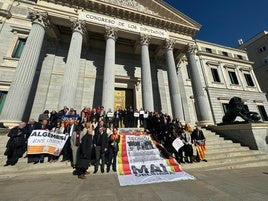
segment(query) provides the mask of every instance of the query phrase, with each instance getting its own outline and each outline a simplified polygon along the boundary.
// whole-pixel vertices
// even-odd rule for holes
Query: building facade
[[[258,111],[261,106],[264,117],[268,109],[267,100],[259,86],[252,68],[253,63],[248,60],[247,52],[192,39],[200,28],[199,24],[161,0],[144,1],[140,0],[82,0],[72,1],[68,0],[8,1],[0,1],[1,14],[0,23],[0,91],[1,95],[0,104],[0,121],[7,124],[38,117],[45,109],[52,110],[59,110],[66,106],[74,108],[79,111],[86,106],[91,107],[102,105],[106,111],[129,107],[146,109],[150,111],[163,111],[182,121],[206,125],[220,123],[228,102],[234,95],[242,98],[250,111]]]
[[[255,74],[258,80],[260,86],[264,93],[266,93],[266,97],[268,97],[268,87],[267,83],[268,77],[268,31],[263,31],[258,34],[244,43],[241,44],[239,48],[244,50],[247,51],[249,59],[254,62],[253,66]]]

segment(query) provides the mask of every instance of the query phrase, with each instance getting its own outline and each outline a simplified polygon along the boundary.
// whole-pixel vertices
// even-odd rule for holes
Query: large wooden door
[[[122,108],[123,109],[128,107],[131,106],[133,107],[133,90],[129,89],[126,89],[116,88],[114,94],[114,110],[116,110],[120,108]]]

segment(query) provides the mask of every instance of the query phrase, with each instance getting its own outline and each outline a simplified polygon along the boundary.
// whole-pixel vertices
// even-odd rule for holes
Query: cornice
[[[88,1],[90,0],[78,0],[74,1],[70,0],[41,0],[43,1],[69,7],[74,9],[74,14],[79,10],[84,10],[111,16],[122,19],[131,21],[158,28],[167,30],[168,31],[184,35],[193,37],[199,30],[201,26],[197,26],[197,23],[192,26],[183,24],[179,22],[172,21],[171,19],[166,19],[160,16],[148,13],[140,12],[136,10],[126,7],[119,6],[108,2],[94,0]],[[162,4],[166,6],[166,4]],[[184,15],[181,16],[185,17]]]
[[[11,18],[12,15],[10,11],[8,10],[0,9],[0,16],[2,16],[8,19]]]
[[[254,62],[246,60],[237,59],[232,57],[228,57],[221,55],[212,53],[208,53],[203,51],[199,51],[198,50],[197,55],[203,57],[201,56],[206,56],[211,58],[215,58],[231,61],[241,63],[252,65],[254,64]]]

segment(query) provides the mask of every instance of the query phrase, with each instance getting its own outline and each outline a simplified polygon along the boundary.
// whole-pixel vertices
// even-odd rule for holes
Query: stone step
[[[203,130],[206,138],[206,142],[207,148],[206,155],[208,162],[204,162],[189,164],[183,164],[182,167],[185,171],[193,169],[200,169],[200,171],[204,171],[220,169],[229,169],[249,167],[268,166],[268,155],[262,154],[258,151],[254,150],[251,150],[247,147],[243,147],[238,143],[234,143],[230,140],[226,140],[213,132],[209,131]],[[5,165],[6,158],[3,154],[5,150],[6,143],[9,138],[5,135],[0,135],[0,175],[23,174],[39,174],[62,173],[72,173],[73,170],[69,163],[63,162],[48,163],[46,157],[45,162],[46,163],[33,165],[32,163],[28,164],[27,162],[27,158],[20,158],[17,164],[14,166],[3,167],[4,163]],[[194,152],[196,148],[193,146]],[[90,169],[94,168],[91,165]]]
[[[220,153],[218,154],[229,152],[243,151],[247,151],[250,149],[247,147],[230,147],[228,148],[222,147],[214,149],[207,149],[206,153],[209,154]]]
[[[266,161],[268,166],[268,155],[260,154],[256,154],[258,155],[252,155],[246,156],[240,157],[242,156],[223,158],[225,159],[218,159],[210,160],[208,157],[208,162],[204,162],[202,161],[198,163],[187,164],[183,164],[182,167],[187,169],[196,168],[217,168],[221,166],[227,166],[233,164],[235,165],[237,163],[251,163],[251,161],[257,161],[261,162],[262,161]]]
[[[239,156],[243,157],[244,156],[251,155],[262,154],[257,150],[247,150],[243,151],[234,151],[222,153],[206,153],[206,157],[210,160],[211,159],[219,159],[229,157],[234,157]]]
[[[54,173],[52,174],[58,173],[56,174],[63,173],[68,173],[72,174],[73,170],[69,162],[60,162],[50,163],[47,162],[40,164],[35,164],[19,163],[14,166],[0,167],[0,177],[6,175],[32,175],[45,174],[49,174]],[[94,166],[90,166],[88,170],[91,174],[92,174],[94,170]],[[99,169],[99,171],[93,175],[98,175],[102,174]],[[115,172],[111,171],[107,174],[116,174]]]
[[[236,163],[229,164],[223,165],[216,167],[210,167],[206,169],[206,171],[217,170],[223,170],[238,169],[245,168],[262,167],[268,167],[268,161],[253,160],[253,161],[238,162]]]
[[[190,167],[184,166],[183,165],[183,170],[187,172],[187,171],[190,172],[194,169],[196,172],[198,168],[201,171],[207,171],[222,170],[239,169],[246,168],[263,167],[268,167],[268,161],[265,161],[253,160],[251,161],[237,162],[225,164],[217,165],[213,165],[205,167],[205,168],[201,166],[197,168]]]
[[[218,149],[225,148],[227,149],[231,147],[231,148],[234,147],[240,147],[242,146],[238,143],[222,143],[212,144],[206,143],[206,148],[209,149]]]

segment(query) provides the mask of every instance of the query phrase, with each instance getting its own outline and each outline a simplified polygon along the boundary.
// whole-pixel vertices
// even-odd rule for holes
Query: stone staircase
[[[243,147],[238,143],[234,143],[229,140],[225,140],[217,135],[213,132],[207,130],[203,130],[206,138],[206,145],[207,151],[206,158],[209,162],[203,162],[188,164],[182,164],[182,169],[186,171],[190,170],[199,171],[222,170],[253,167],[268,166],[268,154],[263,154],[256,150],[251,150],[247,147]],[[20,158],[17,164],[14,166],[3,167],[6,161],[6,156],[3,155],[8,138],[6,135],[6,131],[0,135],[0,177],[10,177],[18,175],[36,175],[40,174],[63,173],[72,173],[72,169],[69,162],[60,162],[50,163],[46,161],[42,164],[38,164],[34,165],[32,163],[28,164],[27,162],[27,158]],[[89,171],[93,172],[93,167],[91,166]],[[108,174],[114,174],[112,171]]]
[[[203,130],[206,138],[206,158],[209,162],[204,162],[202,161],[198,163],[188,164],[182,164],[182,168],[187,171],[187,170],[196,169],[204,171],[216,170],[233,169],[252,167],[268,166],[268,154],[264,154],[257,150],[251,150],[247,147],[243,147],[238,143],[234,143],[230,140],[224,140],[224,138],[217,135],[213,132],[208,130]]]

